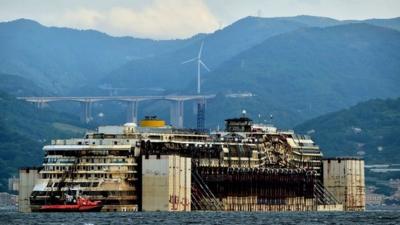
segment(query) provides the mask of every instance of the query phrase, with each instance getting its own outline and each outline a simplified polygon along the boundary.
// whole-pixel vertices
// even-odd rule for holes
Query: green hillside
[[[364,22],[375,25],[389,28],[393,29],[398,30],[400,31],[400,17],[395,17],[397,18],[387,19],[373,19],[365,20]]]
[[[297,126],[295,130],[300,133],[306,134],[310,134],[317,143],[323,149],[325,156],[339,156],[358,155],[364,157],[367,164],[384,163],[397,163],[400,156],[400,98],[395,99],[379,100],[372,100],[358,104],[349,108],[315,118]]]
[[[11,95],[16,96],[50,96],[54,95],[51,91],[47,91],[39,87],[31,80],[21,76],[10,74],[8,74],[0,73],[0,91],[2,91]]]
[[[200,44],[204,39],[203,60],[211,69],[210,74],[203,70],[202,91],[221,96],[210,104],[207,111],[207,126],[214,127],[228,116],[235,115],[245,107],[253,116],[273,114],[277,125],[289,128],[308,119],[373,98],[397,97],[400,93],[396,85],[399,81],[400,66],[399,59],[399,33],[396,29],[399,19],[368,20],[362,21],[340,21],[329,18],[309,16],[291,17],[267,18],[247,17],[211,34],[200,34],[184,40],[159,41],[126,37],[112,37],[98,31],[50,27],[43,26],[33,21],[22,19],[0,24],[0,89],[15,95],[110,95],[109,87],[121,88],[117,95],[142,95],[191,94],[195,93],[196,67],[195,63],[180,64],[184,61],[197,55]],[[125,122],[125,104],[103,103],[94,105],[94,112],[101,112],[106,116],[101,120],[106,123],[118,123]],[[223,97],[226,93],[253,92],[257,97],[243,99],[228,99]],[[192,107],[186,104],[187,125],[192,127],[195,123]],[[58,109],[72,113],[79,111],[75,105],[60,103]],[[153,113],[168,116],[161,110],[154,112],[143,103],[140,112],[144,114]],[[164,110],[166,104],[153,103],[159,108]]]
[[[341,25],[333,26],[337,22],[324,18],[303,16],[301,17],[275,18],[257,18],[249,17],[241,20],[222,30],[204,37],[205,47],[203,53],[203,59],[212,70],[208,73],[203,69],[202,88],[203,93],[217,93],[221,97],[209,104],[207,111],[207,126],[215,128],[223,119],[237,114],[244,108],[255,117],[259,114],[266,117],[273,113],[276,125],[290,128],[308,119],[352,105],[373,98],[395,97],[400,95],[400,91],[396,84],[400,83],[400,32],[395,30],[363,23],[348,23],[340,22]],[[166,91],[157,93],[193,93],[195,89],[195,80],[196,68],[194,64],[181,65],[181,62],[191,56],[195,56],[200,43],[170,53],[129,63],[112,72],[102,82],[125,87],[135,88],[133,94],[142,94],[147,87]],[[226,93],[252,92],[256,97],[242,99],[222,98]],[[189,106],[186,111],[191,115],[186,125],[195,126],[192,110]],[[308,24],[323,28],[308,27]],[[147,112],[148,108],[140,108]]]
[[[69,94],[71,89],[92,83],[100,78],[105,74],[117,68],[127,62],[160,54],[175,50],[180,48],[191,42],[191,39],[185,40],[158,41],[154,40],[129,37],[113,37],[101,32],[90,30],[79,30],[67,28],[47,27],[40,24],[34,21],[25,19],[21,19],[13,21],[0,23],[0,73],[17,74],[31,80],[40,87],[61,95]]]
[[[283,37],[290,34],[297,35],[302,34],[299,30],[312,27],[331,27],[339,25],[347,25],[355,23],[374,24],[381,27],[389,27],[395,29],[398,22],[398,18],[391,19],[356,21],[340,21],[325,17],[303,16],[296,16],[294,17],[260,18],[261,17],[248,17],[241,19],[226,27],[213,33],[204,36],[180,49],[163,54],[155,55],[156,56],[131,61],[112,71],[101,79],[100,84],[111,84],[118,87],[124,87],[134,93],[141,92],[146,89],[156,89],[174,91],[182,91],[182,87],[192,87],[191,91],[194,92],[194,84],[190,83],[195,81],[196,68],[193,63],[182,65],[181,63],[186,60],[195,57],[198,53],[201,42],[204,41],[204,47],[202,57],[203,60],[212,71],[218,71],[223,63],[239,56],[244,52],[256,52],[248,49],[254,48],[269,54],[260,48],[259,44],[267,42],[269,38],[279,39],[283,34]],[[287,48],[286,43],[282,41],[275,47],[283,50]],[[333,45],[328,46],[327,52],[333,47],[337,40],[331,40]],[[315,35],[315,39],[322,38],[317,32],[309,35]],[[308,45],[314,43],[305,43],[304,48],[313,47]],[[311,49],[304,53],[309,53],[313,50]],[[282,51],[283,56],[286,56],[284,51]],[[208,73],[204,69],[203,74]],[[224,77],[225,73],[220,76]]]
[[[307,25],[293,21],[288,21],[283,19],[269,18],[246,17],[224,28],[206,36],[200,40],[184,47],[176,51],[172,51],[166,54],[162,54],[147,58],[131,61],[111,72],[101,80],[101,84],[112,84],[113,86],[129,88],[134,93],[148,89],[165,89],[171,91],[182,91],[188,86],[190,82],[195,80],[196,68],[194,62],[182,65],[182,62],[197,56],[202,41],[204,41],[204,47],[202,56],[202,60],[213,70],[223,62],[248,49],[260,43],[266,39],[272,36],[292,31],[307,26]],[[194,85],[191,91],[195,91]]]
[[[203,76],[203,90],[212,93],[227,93],[250,92],[257,95],[251,99],[245,99],[227,100],[214,105],[210,104],[209,109],[214,124],[218,121],[222,121],[228,112],[240,112],[242,108],[246,108],[250,113],[266,115],[273,114],[277,125],[290,128],[306,120],[323,114],[341,109],[372,98],[383,98],[400,96],[400,90],[397,86],[400,82],[400,32],[394,30],[361,23],[357,23],[321,28],[305,28],[271,37],[260,44],[242,53],[227,61],[213,71]],[[219,112],[221,108],[225,109],[223,113]]]
[[[32,105],[28,103],[19,101],[7,94],[0,92],[0,191],[7,191],[7,179],[12,176],[17,174],[19,166],[27,166],[40,165],[43,157],[42,150],[43,145],[49,142],[53,138],[63,138],[82,135],[86,129],[82,128],[78,118],[70,115],[55,112],[48,109],[41,109],[40,112]]]

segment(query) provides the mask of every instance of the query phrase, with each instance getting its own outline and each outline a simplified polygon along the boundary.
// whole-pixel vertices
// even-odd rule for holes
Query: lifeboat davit
[[[39,210],[42,212],[98,212],[102,209],[103,205],[102,205],[101,201],[91,201],[88,199],[81,197],[79,197],[76,202],[77,203],[67,204],[61,204],[43,205]]]

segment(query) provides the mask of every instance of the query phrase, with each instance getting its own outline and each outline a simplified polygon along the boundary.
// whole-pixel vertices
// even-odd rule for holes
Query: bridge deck
[[[17,99],[26,101],[31,102],[38,102],[45,103],[43,102],[65,101],[91,102],[104,101],[135,101],[156,100],[179,101],[195,100],[202,99],[210,99],[215,97],[217,95],[167,95],[165,96],[57,96],[39,97],[33,96],[21,97],[17,97]]]

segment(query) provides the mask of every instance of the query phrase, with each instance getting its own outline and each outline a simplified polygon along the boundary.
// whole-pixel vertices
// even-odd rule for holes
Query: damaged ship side
[[[239,118],[225,120],[226,126],[224,131],[217,131],[209,134],[187,129],[176,129],[159,122],[148,121],[141,126],[131,123],[120,126],[100,127],[97,132],[89,133],[82,139],[55,140],[49,145],[44,147],[45,155],[43,166],[30,196],[30,209],[37,211],[44,205],[64,201],[65,196],[78,195],[93,201],[101,201],[103,206],[102,211],[182,211],[205,210],[246,211],[306,211],[345,210],[353,210],[352,206],[345,203],[346,198],[339,198],[333,194],[336,187],[330,183],[329,190],[324,186],[323,155],[318,146],[307,136],[298,135],[291,131],[280,131],[271,125],[253,124],[252,120],[244,116]],[[358,192],[357,198],[363,198],[363,182]],[[358,205],[356,210],[362,210],[363,206]],[[335,173],[328,176],[335,177]]]

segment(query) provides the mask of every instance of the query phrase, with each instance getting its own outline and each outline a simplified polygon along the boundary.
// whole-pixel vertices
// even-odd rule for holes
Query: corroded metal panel
[[[169,189],[169,174],[170,174],[168,165],[169,165],[169,156],[162,156],[158,160],[155,155],[150,155],[148,160],[143,155],[142,162],[142,207],[143,211],[167,211],[169,206],[169,195],[168,197]]]
[[[20,168],[19,173],[19,185],[18,204],[18,208],[19,212],[31,212],[30,200],[30,196],[35,185],[39,179],[40,178],[39,173],[39,169],[37,168]]]
[[[364,161],[360,159],[352,158],[333,158],[323,160],[323,183],[326,188],[343,204],[344,210],[349,211],[361,211],[365,210],[365,189],[364,166]]]
[[[183,157],[176,155],[161,155],[158,159],[156,155],[149,155],[148,160],[143,155],[142,180],[142,207],[144,211],[190,211],[191,181],[190,175],[191,171],[191,158]]]

